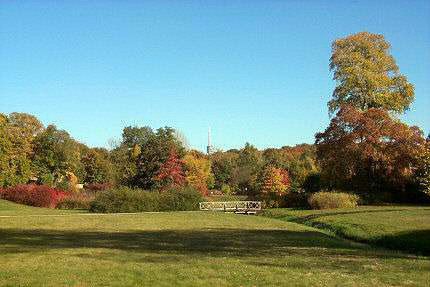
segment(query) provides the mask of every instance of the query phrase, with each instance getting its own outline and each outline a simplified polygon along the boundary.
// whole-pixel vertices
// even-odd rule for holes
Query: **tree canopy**
[[[203,156],[197,152],[191,151],[184,156],[185,172],[186,178],[186,182],[193,187],[198,190],[203,194],[206,194],[209,188],[213,187],[214,177],[211,168],[211,161]]]
[[[54,125],[50,125],[34,138],[34,154],[32,157],[32,162],[34,173],[38,178],[41,183],[52,183],[55,181],[59,181],[69,173],[78,174],[80,167],[80,153],[78,143],[70,137],[70,136],[65,130],[58,130]]]
[[[366,111],[360,111],[349,106],[342,108],[332,120],[329,126],[324,132],[316,134],[317,153],[323,175],[329,186],[340,188],[365,191],[379,191],[386,190],[390,187],[401,191],[411,177],[417,156],[424,151],[425,142],[422,131],[417,127],[411,127],[391,117],[388,112],[373,108]]]
[[[334,72],[333,78],[337,83],[336,87],[328,104],[329,112],[334,113],[342,107],[347,104],[361,110],[366,110],[370,108],[381,108],[385,110],[401,113],[408,109],[414,98],[414,86],[408,82],[407,77],[401,74],[394,58],[390,53],[390,44],[385,40],[383,35],[361,32],[347,37],[335,40],[332,44],[332,55],[330,59],[330,70]]]

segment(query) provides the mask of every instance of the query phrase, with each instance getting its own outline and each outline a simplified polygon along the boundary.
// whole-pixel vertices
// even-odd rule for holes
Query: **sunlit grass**
[[[27,206],[19,204],[5,200],[0,199],[0,216],[12,216],[35,215],[50,215],[69,214],[87,212],[83,210],[62,210],[47,208],[43,208]]]

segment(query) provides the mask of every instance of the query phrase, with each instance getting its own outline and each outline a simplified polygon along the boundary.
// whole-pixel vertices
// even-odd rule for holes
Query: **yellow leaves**
[[[278,194],[283,193],[287,190],[287,186],[283,181],[283,175],[281,170],[272,166],[268,166],[265,170],[263,176],[261,180],[261,191],[264,193],[272,192]]]
[[[135,144],[137,145],[134,145],[132,152],[132,154],[131,154],[133,159],[135,159],[140,155],[141,151],[141,146],[139,144]]]
[[[183,161],[186,167],[185,178],[187,183],[199,190],[205,192],[208,188],[208,182],[209,184],[213,183],[213,175],[211,169],[211,163],[208,159],[201,157],[196,156],[191,153],[187,153],[184,157]]]
[[[384,40],[383,35],[373,34],[366,32],[361,32],[341,39],[335,40],[332,45],[332,55],[330,59],[330,68],[334,73],[334,78],[337,82],[337,86],[333,93],[333,99],[328,103],[329,111],[333,113],[347,103],[361,110],[365,110],[369,108],[382,108],[386,110],[401,113],[408,108],[414,99],[414,92],[413,85],[407,82],[406,78],[398,73],[399,69],[394,59],[389,53],[390,44]]]

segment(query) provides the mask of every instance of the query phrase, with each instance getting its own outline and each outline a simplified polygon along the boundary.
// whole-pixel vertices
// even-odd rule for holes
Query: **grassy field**
[[[430,207],[390,206],[366,206],[357,208],[345,209],[309,210],[274,209],[265,211],[263,215],[281,220],[303,224],[332,232],[337,235],[347,238],[393,249],[403,250],[424,255],[430,255]]]
[[[373,248],[333,237],[314,228],[267,217],[204,212],[151,213],[135,214],[104,214],[98,215],[29,208],[0,201],[0,286],[302,286],[425,286],[429,283],[430,258]],[[31,214],[44,214],[44,216],[35,216]]]
[[[46,208],[42,208],[27,206],[8,201],[0,199],[0,216],[13,216],[36,215],[52,215],[67,214],[82,213],[88,211],[80,210],[62,210]]]

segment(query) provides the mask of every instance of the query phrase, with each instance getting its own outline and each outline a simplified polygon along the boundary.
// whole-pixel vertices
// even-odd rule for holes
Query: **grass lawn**
[[[315,227],[326,230],[343,237],[380,246],[412,252],[417,254],[430,255],[430,207],[392,206],[364,206],[359,208],[343,209],[308,210],[274,209],[265,211],[263,215],[270,217]]]
[[[14,216],[37,215],[53,215],[66,214],[83,213],[83,212],[87,213],[87,211],[81,210],[62,210],[46,208],[42,208],[27,206],[8,201],[0,199],[0,216]]]
[[[428,286],[430,270],[430,258],[381,249],[377,249],[336,238],[314,228],[267,217],[205,212],[146,213],[138,214],[107,214],[95,215],[29,208],[26,213],[22,210],[28,208],[9,204],[0,200],[0,286],[243,286]],[[43,213],[50,216],[30,216]],[[19,216],[6,217],[15,214]]]

